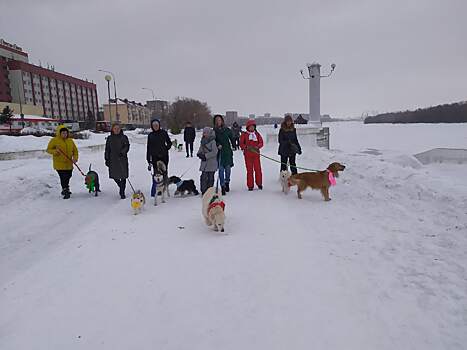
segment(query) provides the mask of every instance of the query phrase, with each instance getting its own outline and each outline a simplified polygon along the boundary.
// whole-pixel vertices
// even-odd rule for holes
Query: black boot
[[[222,186],[221,189],[222,195],[226,195],[226,190],[225,186]]]
[[[127,180],[123,179],[119,181],[121,182],[119,184],[120,192],[119,190],[120,197],[121,199],[125,199],[126,197],[125,193],[126,185],[126,181]]]
[[[62,190],[63,199],[69,199],[71,194],[70,190],[68,189],[70,188],[66,188]]]
[[[225,190],[226,192],[230,192],[230,189],[229,182],[226,182],[225,185]]]

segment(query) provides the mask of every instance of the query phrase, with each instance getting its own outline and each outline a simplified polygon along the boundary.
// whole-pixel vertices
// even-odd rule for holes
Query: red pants
[[[260,158],[259,154],[253,154],[249,151],[245,156],[245,161],[247,172],[247,187],[249,188],[253,188],[254,186],[254,182],[253,173],[254,173],[256,185],[258,186],[262,186],[262,174]]]

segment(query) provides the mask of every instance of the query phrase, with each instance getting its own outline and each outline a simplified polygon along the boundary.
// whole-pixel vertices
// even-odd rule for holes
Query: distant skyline
[[[412,109],[466,100],[467,62],[467,44],[465,46],[467,2],[460,0],[436,1],[432,0],[394,1],[357,0],[352,2],[343,0],[325,1],[306,0],[292,1],[241,0],[233,1],[207,0],[193,1],[159,0],[112,1],[96,0],[68,1],[62,0],[0,0],[0,8],[4,14],[0,26],[0,38],[20,46],[28,53],[32,64],[53,65],[59,72],[94,81],[98,87],[100,105],[108,100],[104,74],[97,69],[111,70],[116,74],[119,97],[142,102],[152,99],[151,92],[140,88],[153,88],[157,98],[173,101],[177,96],[196,98],[207,102],[215,114],[234,109],[244,116],[251,114],[280,116],[287,112],[308,113],[308,86],[298,73],[308,62],[319,61],[326,73],[331,63],[337,63],[335,75],[322,81],[321,98],[321,112],[336,117],[356,117],[371,111],[385,112]]]

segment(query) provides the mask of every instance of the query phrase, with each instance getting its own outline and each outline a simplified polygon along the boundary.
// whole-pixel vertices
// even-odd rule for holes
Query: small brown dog
[[[299,199],[303,199],[301,193],[309,187],[315,190],[320,190],[326,202],[332,199],[329,196],[329,187],[335,184],[335,178],[339,177],[338,172],[344,170],[345,166],[339,163],[335,162],[330,164],[326,170],[317,172],[306,172],[297,174],[290,176],[289,181],[289,186],[297,185],[297,194]]]

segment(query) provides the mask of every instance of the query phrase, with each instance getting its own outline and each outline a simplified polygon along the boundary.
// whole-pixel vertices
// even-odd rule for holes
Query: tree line
[[[406,111],[385,113],[374,116],[369,116],[364,119],[364,124],[379,123],[462,123],[467,122],[467,102],[458,102],[460,103],[445,104],[427,108],[419,109],[412,111]]]

